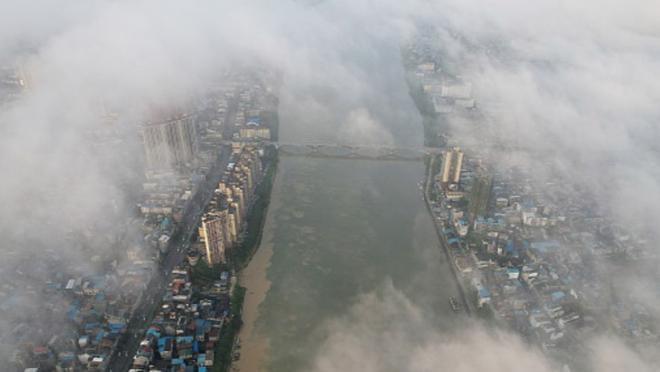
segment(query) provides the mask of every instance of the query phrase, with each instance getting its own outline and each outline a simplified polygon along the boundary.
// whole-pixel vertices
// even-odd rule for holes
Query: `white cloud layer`
[[[364,295],[353,304],[344,316],[325,325],[325,330],[329,336],[315,358],[312,370],[316,372],[345,371],[383,372],[392,371],[414,371],[423,372],[450,370],[460,372],[488,371],[493,372],[524,372],[532,370],[542,372],[559,372],[564,367],[546,358],[542,353],[517,336],[501,330],[489,329],[482,324],[471,322],[456,315],[454,319],[446,319],[454,326],[440,327],[432,323],[431,318],[388,282],[379,291]],[[601,372],[613,372],[631,370],[649,372],[655,370],[625,345],[613,338],[598,338],[589,342],[593,353],[588,357],[590,370]]]
[[[12,275],[12,263],[32,257],[47,246],[75,265],[86,265],[78,247],[62,245],[66,232],[96,222],[111,231],[127,213],[119,205],[125,196],[121,185],[136,172],[120,155],[137,156],[140,147],[134,143],[115,150],[119,167],[108,167],[83,139],[89,129],[98,125],[100,101],[122,114],[127,130],[134,130],[153,105],[181,104],[205,89],[207,81],[229,66],[264,65],[281,70],[285,77],[282,99],[303,103],[294,116],[311,118],[305,127],[294,127],[292,136],[311,138],[341,136],[387,143],[400,141],[408,130],[396,123],[414,123],[418,118],[396,109],[388,97],[403,97],[402,86],[376,77],[400,74],[398,44],[412,33],[418,21],[438,26],[451,61],[474,82],[480,105],[493,116],[489,134],[546,157],[573,180],[594,190],[603,206],[633,230],[656,233],[660,205],[659,116],[660,88],[660,5],[654,0],[575,0],[548,0],[328,1],[313,5],[290,1],[88,1],[0,1],[0,62],[11,60],[16,53],[24,54],[31,77],[31,88],[20,100],[0,113],[0,231],[5,238],[1,252],[20,251],[30,256],[8,255],[1,275]],[[429,331],[424,315],[397,292],[388,289],[383,296],[367,296],[332,327],[324,353],[316,359],[316,370],[372,371],[403,370],[509,371],[552,370],[545,358],[508,333],[485,331],[474,325],[459,334],[444,335]],[[652,370],[620,342],[609,339],[594,340],[594,371]],[[454,129],[466,140],[481,139],[487,131],[474,132],[462,121]],[[0,330],[11,321],[11,314],[2,314]],[[460,34],[469,44],[458,42],[447,30]],[[657,302],[657,291],[644,294]],[[98,250],[109,249],[107,244],[99,244]]]

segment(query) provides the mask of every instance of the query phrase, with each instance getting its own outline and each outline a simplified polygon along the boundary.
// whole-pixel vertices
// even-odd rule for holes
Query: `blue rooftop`
[[[551,294],[551,297],[554,302],[559,301],[565,297],[565,293],[562,291],[556,291]]]
[[[160,224],[160,228],[163,230],[164,230],[168,229],[171,225],[172,224],[171,220],[167,217],[164,217]]]
[[[194,337],[192,336],[178,336],[180,337],[176,337],[176,342],[179,343],[192,343],[194,339]]]

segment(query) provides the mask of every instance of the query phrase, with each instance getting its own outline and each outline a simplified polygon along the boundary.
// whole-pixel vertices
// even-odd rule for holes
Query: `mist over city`
[[[660,82],[660,5],[651,0],[524,0],[298,1],[11,0],[0,3],[0,314],[0,371],[79,371],[461,371],[660,371],[660,295],[658,271],[660,196]]]

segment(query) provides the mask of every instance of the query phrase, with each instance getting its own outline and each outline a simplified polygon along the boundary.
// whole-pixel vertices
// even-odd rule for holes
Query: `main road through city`
[[[220,152],[219,160],[216,165],[211,171],[205,183],[192,202],[193,204],[184,217],[181,225],[183,229],[178,232],[175,240],[170,246],[159,267],[154,273],[127,327],[127,331],[120,340],[108,366],[108,371],[115,372],[128,370],[132,364],[133,356],[138,347],[140,342],[144,335],[145,326],[155,312],[165,291],[172,269],[182,262],[185,257],[192,235],[197,227],[198,222],[205,207],[210,200],[224,170],[227,166],[231,150],[224,146]]]
[[[229,161],[231,150],[229,146],[222,146],[215,164],[209,172],[204,183],[192,200],[190,207],[186,210],[180,226],[181,226],[159,266],[154,272],[152,277],[145,290],[140,302],[136,308],[127,326],[127,331],[120,339],[107,367],[107,371],[114,372],[125,372],[131,367],[134,355],[144,335],[145,328],[157,309],[165,292],[172,269],[182,262],[185,257],[193,234],[197,226],[205,207],[211,199],[216,188]],[[235,116],[237,107],[236,102],[232,102],[225,118],[225,123],[230,124]],[[230,132],[230,125],[226,125]]]

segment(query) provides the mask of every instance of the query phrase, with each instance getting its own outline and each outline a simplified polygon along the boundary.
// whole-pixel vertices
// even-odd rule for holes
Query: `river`
[[[280,161],[264,231],[264,238],[258,252],[241,276],[241,283],[248,288],[244,313],[245,325],[241,333],[242,355],[238,366],[241,371],[271,371],[276,372],[309,371],[330,333],[328,323],[344,316],[361,297],[388,285],[399,291],[416,306],[441,324],[444,320],[456,318],[447,304],[448,296],[457,296],[456,286],[425,206],[420,185],[424,177],[424,164],[419,162],[327,159],[282,156]],[[343,99],[338,90],[296,86],[285,87],[280,103],[280,138],[286,142],[334,141],[339,142],[363,142],[418,146],[423,142],[421,120],[408,94],[397,48],[393,48],[384,58],[391,58],[387,72],[372,76],[375,92],[356,104]],[[332,122],[352,121],[363,128],[355,132]],[[308,93],[317,107],[301,104]]]

